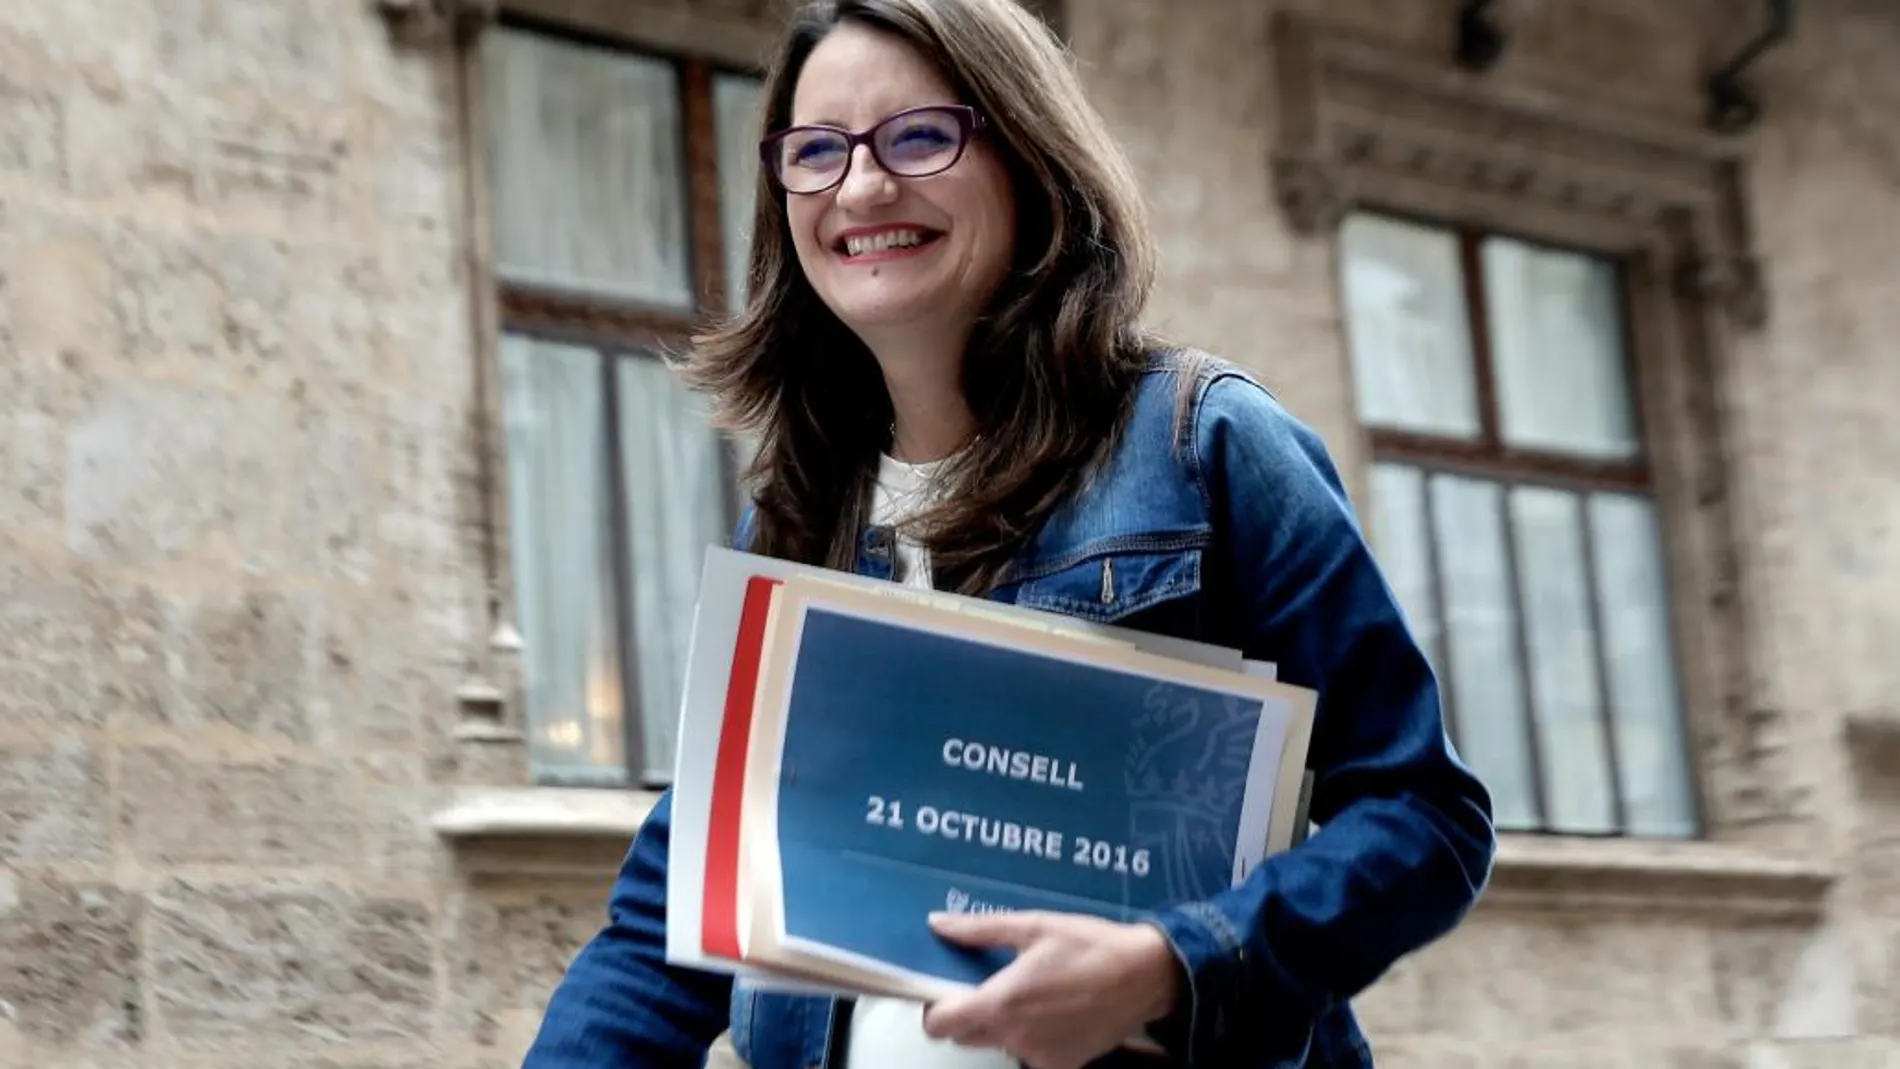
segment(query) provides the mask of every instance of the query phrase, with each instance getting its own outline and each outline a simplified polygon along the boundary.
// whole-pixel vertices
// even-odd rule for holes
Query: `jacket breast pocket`
[[[1033,573],[1016,588],[1014,599],[1017,604],[1092,621],[1185,638],[1199,638],[1202,627],[1202,549],[1193,547],[1162,550],[1112,550],[1084,554],[1046,571]]]

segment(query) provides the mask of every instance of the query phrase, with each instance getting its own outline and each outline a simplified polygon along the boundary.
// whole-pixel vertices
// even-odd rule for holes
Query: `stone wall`
[[[459,786],[497,779],[452,743],[457,687],[484,667],[486,539],[473,415],[473,347],[452,69],[431,46],[393,45],[369,0],[68,0],[0,5],[0,1066],[505,1066],[515,1063],[569,954],[599,921],[612,850],[591,839],[585,867],[545,844],[480,874],[430,826]],[[1777,843],[1810,872],[1839,870],[1811,913],[1720,902],[1728,883],[1710,860],[1616,851],[1549,867],[1557,882],[1590,879],[1594,895],[1540,893],[1533,863],[1457,934],[1399,969],[1363,1002],[1375,1043],[1390,1066],[1866,1067],[1900,1064],[1900,662],[1888,653],[1900,639],[1900,431],[1886,413],[1900,389],[1892,279],[1900,258],[1900,16],[1879,0],[1816,0],[1756,75],[1771,109],[1750,153],[1750,203],[1773,308],[1765,328],[1733,332],[1720,370],[1733,428],[1721,447],[1740,500],[1756,741],[1802,788]],[[1258,368],[1330,441],[1351,474],[1360,462],[1328,243],[1289,230],[1267,169],[1277,132],[1268,4],[1069,0],[1065,18],[1090,86],[1145,175],[1165,253],[1156,317],[1168,330]],[[1562,91],[1688,127],[1700,118],[1700,72],[1739,45],[1760,14],[1738,0],[1566,0],[1499,5],[1516,36],[1493,81],[1525,94]],[[1452,0],[1314,1],[1304,7],[1424,55],[1442,55]],[[758,40],[752,4],[653,2],[639,9],[648,26],[743,52]]]
[[[450,924],[447,861],[428,827],[453,721],[452,693],[479,628],[481,548],[469,493],[467,305],[456,270],[460,223],[441,71],[392,51],[367,4],[66,1],[0,4],[0,1066],[285,1064],[337,1054],[373,1064],[477,1064],[490,1052],[447,1018],[460,935]]]

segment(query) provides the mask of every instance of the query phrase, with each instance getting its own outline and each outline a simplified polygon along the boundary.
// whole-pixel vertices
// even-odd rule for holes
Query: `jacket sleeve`
[[[732,986],[730,976],[680,968],[665,962],[666,872],[672,791],[663,793],[628,852],[610,896],[608,922],[578,953],[551,997],[539,1031],[523,1063],[523,1069],[669,1069],[702,1066],[710,1045],[727,1028]]]
[[[1216,373],[1195,410],[1191,457],[1239,598],[1237,609],[1246,655],[1276,662],[1280,679],[1318,692],[1309,764],[1316,777],[1310,812],[1319,830],[1304,843],[1260,865],[1240,886],[1156,916],[1184,970],[1183,998],[1151,1032],[1179,1061],[1196,1066],[1274,1064],[1303,1054],[1319,1016],[1363,990],[1402,957],[1449,932],[1472,907],[1489,877],[1495,846],[1489,793],[1454,753],[1445,730],[1436,680],[1367,546],[1333,463],[1318,436],[1287,413],[1265,389],[1239,373]]]

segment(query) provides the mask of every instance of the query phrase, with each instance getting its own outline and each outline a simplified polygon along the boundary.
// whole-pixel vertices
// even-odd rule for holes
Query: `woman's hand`
[[[1000,1048],[1033,1069],[1076,1069],[1116,1048],[1172,1009],[1181,987],[1177,961],[1161,930],[1146,924],[1123,924],[1083,915],[1048,912],[1015,912],[987,914],[938,914],[931,917],[931,928],[941,937],[970,947],[1011,947],[1018,957],[974,990],[943,999],[925,1010],[925,1033],[966,1046]]]

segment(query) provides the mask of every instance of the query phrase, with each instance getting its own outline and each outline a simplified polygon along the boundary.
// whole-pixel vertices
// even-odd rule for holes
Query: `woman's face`
[[[963,334],[989,304],[1011,263],[1015,222],[1012,189],[1004,164],[986,137],[975,134],[954,166],[927,177],[900,177],[882,169],[866,144],[854,148],[842,183],[822,193],[786,195],[788,219],[796,254],[811,285],[833,313],[863,338],[902,339],[919,331],[959,332],[952,339],[960,351]],[[791,125],[822,124],[862,133],[897,113],[924,106],[961,103],[938,71],[905,41],[853,22],[832,30],[808,57],[793,94]],[[892,151],[922,157],[945,128],[940,125],[897,134]]]

